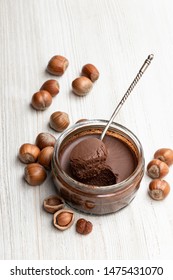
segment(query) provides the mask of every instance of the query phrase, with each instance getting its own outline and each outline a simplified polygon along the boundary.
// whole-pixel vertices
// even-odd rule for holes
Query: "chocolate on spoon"
[[[105,165],[100,166],[98,175],[96,176],[91,177],[85,180],[80,181],[84,183],[86,184],[98,186],[106,186],[113,185],[117,183],[118,175],[113,172],[112,168],[104,164]]]
[[[70,157],[71,170],[74,177],[80,180],[81,181],[85,181],[93,177],[97,176],[100,172],[100,170],[105,162],[107,157],[107,151],[105,146],[103,142],[95,137],[91,137],[93,138],[88,138],[80,142],[75,146],[71,152]]]

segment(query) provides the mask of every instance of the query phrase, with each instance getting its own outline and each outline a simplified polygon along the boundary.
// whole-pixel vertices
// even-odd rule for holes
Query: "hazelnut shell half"
[[[44,199],[43,206],[45,210],[49,213],[53,214],[59,210],[64,208],[65,204],[64,199],[61,197],[57,195],[52,195]]]
[[[53,223],[56,228],[62,231],[68,229],[74,222],[74,212],[70,210],[66,209],[61,209],[54,213],[53,219]]]

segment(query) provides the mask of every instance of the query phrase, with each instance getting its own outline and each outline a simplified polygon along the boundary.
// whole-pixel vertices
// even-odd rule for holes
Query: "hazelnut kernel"
[[[52,97],[50,93],[48,91],[44,90],[41,90],[33,94],[31,102],[32,107],[37,110],[44,110],[46,109],[51,105],[52,101]]]
[[[79,96],[83,96],[85,95],[92,89],[93,85],[93,84],[90,79],[84,76],[83,76],[76,78],[72,83],[72,89],[75,94]]]
[[[170,190],[170,185],[165,180],[155,179],[154,180],[150,182],[149,186],[149,190],[148,190],[150,197],[154,199],[155,200],[162,200],[169,194]]]
[[[40,133],[39,133],[36,138],[36,142],[35,140],[37,146],[41,149],[46,148],[44,147],[50,146],[54,147],[56,140],[56,139],[52,134],[44,132]]]
[[[24,144],[20,146],[22,147],[20,147],[18,156],[20,160],[24,163],[32,163],[36,162],[37,159],[40,152],[40,149],[35,145],[27,143]]]
[[[56,55],[52,57],[48,63],[47,67],[47,71],[51,74],[59,76],[63,75],[69,64],[69,61],[64,56],[58,55]]]
[[[158,159],[153,159],[155,160],[150,161],[148,165],[147,166],[147,171],[149,176],[154,179],[157,178],[162,178],[168,174],[169,170],[169,168],[166,163],[163,162]]]
[[[60,86],[59,85],[58,81],[51,79],[49,80],[48,80],[45,82],[43,84],[40,89],[40,90],[44,90],[48,91],[51,95],[53,97],[59,93]]]
[[[57,131],[57,132],[61,132],[67,128],[69,126],[70,122],[68,114],[64,112],[56,111],[58,112],[54,112],[50,117],[50,127]]]
[[[50,170],[51,168],[51,162],[54,150],[54,147],[50,146],[43,148],[40,153],[38,157],[38,163],[39,163],[47,169]]]
[[[86,219],[81,218],[77,221],[76,226],[76,231],[79,233],[84,235],[89,234],[92,230],[93,226],[91,222],[89,221],[84,220]]]
[[[87,77],[93,82],[95,82],[99,77],[99,72],[96,67],[92,64],[87,64],[83,66],[82,71],[82,75]]]
[[[53,222],[54,226],[60,230],[64,230],[68,228],[73,224],[74,220],[74,212],[70,210],[66,209],[61,209],[54,213]]]
[[[157,159],[158,159],[164,162],[169,166],[173,164],[173,150],[168,148],[164,148],[157,150],[154,154],[154,158]]]
[[[27,165],[24,170],[24,177],[28,184],[32,186],[34,186],[42,184],[45,180],[47,176],[47,174],[43,166],[38,163],[31,163]]]
[[[72,218],[72,214],[70,213],[63,212],[61,213],[57,216],[57,221],[60,226],[65,226],[69,224],[70,223]]]

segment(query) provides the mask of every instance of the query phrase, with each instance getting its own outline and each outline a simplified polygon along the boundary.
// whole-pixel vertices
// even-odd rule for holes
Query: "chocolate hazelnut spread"
[[[102,179],[100,178],[105,178],[106,174],[109,174],[109,172],[105,172],[106,168],[104,166],[107,156],[107,151],[103,141],[95,137],[89,137],[79,142],[72,150],[70,154],[70,165],[73,176],[78,180],[87,184],[91,184],[92,181],[93,183],[94,181],[96,185],[98,185],[102,184]],[[96,179],[93,181],[93,177],[94,178]],[[97,179],[98,177],[98,181],[97,183]],[[106,182],[108,181],[107,179]]]
[[[98,134],[94,134],[90,135],[83,135],[75,138],[64,147],[60,155],[60,163],[62,168],[67,174],[75,179],[79,179],[82,183],[97,185],[105,185],[107,182],[109,186],[113,182],[118,183],[128,178],[132,174],[135,169],[137,165],[137,160],[134,153],[126,143],[115,137],[110,135],[106,135],[104,139],[104,143],[107,150],[107,154],[103,149],[100,149],[101,163],[105,160],[105,165],[110,169],[101,174],[104,175],[104,179],[98,178],[98,183],[96,178],[92,179],[97,174],[99,167],[95,168],[95,162],[92,166],[93,160],[87,154],[87,152],[83,155],[85,160],[87,157],[87,161],[82,160],[75,149],[76,145],[80,147],[79,143],[81,143],[84,139],[88,139],[92,137],[98,138]],[[111,178],[109,183],[109,178],[106,179],[106,176]],[[73,168],[71,168],[71,160],[73,165]],[[100,170],[102,170],[102,165],[100,165]],[[83,146],[83,154],[85,148]],[[113,174],[115,174],[114,180],[113,178]],[[93,147],[93,150],[97,148]],[[91,177],[89,173],[89,172],[91,172]],[[87,164],[88,170],[86,167]]]

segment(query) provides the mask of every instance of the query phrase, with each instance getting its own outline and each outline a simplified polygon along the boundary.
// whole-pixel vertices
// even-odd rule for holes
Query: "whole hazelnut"
[[[47,71],[51,74],[59,76],[63,75],[69,64],[69,61],[64,56],[58,55],[56,55],[52,57],[48,63],[47,67]]]
[[[155,200],[162,200],[169,194],[170,190],[170,185],[165,180],[155,179],[154,180],[150,182],[149,186],[149,190],[148,191],[150,196]]]
[[[54,213],[53,222],[54,226],[60,230],[65,230],[69,228],[74,222],[74,212],[70,210],[66,209],[61,209]]]
[[[65,203],[62,197],[61,197],[57,195],[52,195],[44,199],[43,206],[46,211],[53,214],[59,210],[63,208],[64,208]]]
[[[47,176],[46,170],[45,170],[43,166],[38,163],[31,163],[26,166],[24,170],[24,177],[28,184],[32,186],[34,186],[42,184],[45,180]]]
[[[68,114],[64,112],[58,111],[56,112],[54,112],[50,117],[50,127],[57,131],[57,132],[61,132],[66,129],[69,125],[70,122]]]
[[[44,90],[48,91],[51,95],[53,97],[59,93],[60,86],[59,85],[58,81],[51,79],[49,80],[48,80],[45,82],[43,84],[40,89],[40,90]]]
[[[155,160],[150,161],[147,166],[147,172],[150,177],[154,179],[158,178],[162,178],[168,174],[169,170],[169,169],[168,165],[164,162],[163,162],[158,159],[153,159]]]
[[[40,149],[35,145],[27,143],[24,144],[20,146],[18,156],[21,161],[22,162],[28,164],[28,163],[32,163],[36,162],[37,159],[40,152]]]
[[[32,107],[37,110],[44,110],[46,109],[51,105],[52,101],[52,97],[50,93],[48,91],[44,90],[41,90],[33,94],[31,102]]]
[[[56,140],[56,138],[51,134],[46,132],[42,132],[41,134],[40,132],[36,138],[36,142],[35,140],[37,146],[41,149],[46,148],[44,147],[50,146],[54,147]]]
[[[51,162],[54,149],[54,147],[50,146],[43,148],[40,153],[38,157],[38,163],[39,163],[47,169],[50,170],[51,168]]]
[[[75,94],[79,96],[84,96],[92,89],[93,85],[93,84],[89,78],[83,76],[76,78],[72,83],[72,89]]]
[[[157,150],[154,155],[154,158],[157,159],[158,159],[164,162],[169,166],[173,164],[173,150],[168,148],[163,148],[158,150]]]
[[[99,72],[96,67],[92,64],[87,64],[83,66],[82,71],[82,75],[87,77],[93,82],[95,82],[99,77]]]
[[[81,218],[77,221],[76,226],[76,231],[79,233],[84,235],[89,234],[92,230],[93,226],[91,222],[89,221],[84,220],[86,219]]]

